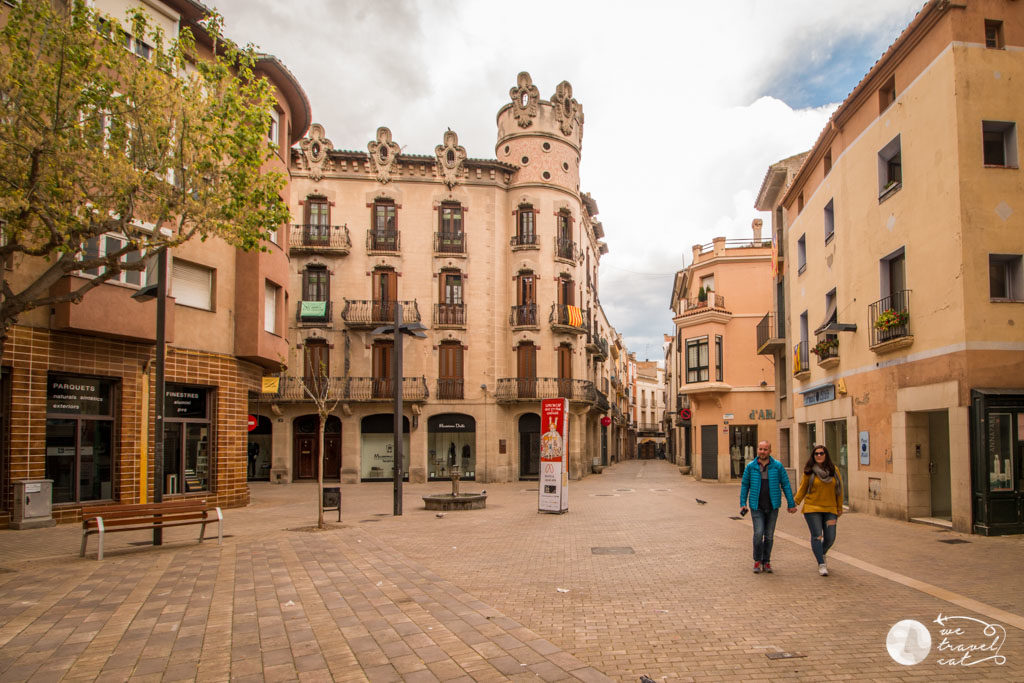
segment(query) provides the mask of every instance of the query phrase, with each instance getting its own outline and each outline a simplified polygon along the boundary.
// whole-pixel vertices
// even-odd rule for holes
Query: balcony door
[[[326,244],[329,238],[329,224],[330,220],[329,211],[329,202],[324,198],[314,198],[312,197],[307,199],[307,209],[308,215],[305,238],[308,244]]]
[[[373,374],[372,385],[372,392],[373,398],[389,398],[393,396],[392,389],[392,363],[393,341],[378,341],[373,344],[372,367]]]
[[[454,400],[463,398],[463,346],[459,343],[442,343],[439,347],[439,361],[438,398],[442,400]]]
[[[461,253],[463,249],[463,207],[457,203],[443,203],[440,208],[439,243],[438,251],[449,253]]]
[[[397,273],[390,269],[380,269],[373,271],[373,321],[394,321],[394,305],[397,300]]]
[[[518,207],[517,222],[517,236],[518,244],[523,245],[536,244],[535,217],[535,213],[532,205],[521,205]]]
[[[574,283],[572,279],[565,275],[561,275],[558,280],[558,305],[565,306],[575,305],[574,288]]]
[[[441,304],[439,308],[438,323],[453,325],[464,324],[463,277],[461,273],[456,271],[442,271],[440,275],[440,296]]]
[[[536,394],[536,346],[531,342],[523,342],[517,348],[517,386],[519,398],[534,398]]]
[[[572,366],[571,362],[572,354],[572,348],[566,345],[558,346],[558,356],[557,360],[558,370],[558,389],[560,398],[572,398]]]
[[[373,208],[372,248],[380,250],[395,250],[397,245],[397,217],[395,203],[388,201],[379,201],[374,203]]]
[[[329,348],[326,341],[309,339],[304,342],[304,370],[303,374],[304,380],[309,387],[315,391],[319,390],[330,375],[329,356]]]
[[[534,273],[520,273],[518,277],[517,290],[517,309],[515,321],[517,325],[537,325],[536,306],[536,289],[535,285],[536,279]]]

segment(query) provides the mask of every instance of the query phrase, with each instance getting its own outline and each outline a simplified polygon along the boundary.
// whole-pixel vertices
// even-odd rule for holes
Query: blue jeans
[[[837,515],[832,513],[818,512],[803,513],[810,531],[811,539],[811,548],[818,563],[825,564],[825,555],[835,542],[837,531],[837,524],[828,524],[828,522],[837,520]]]
[[[779,510],[775,509],[768,512],[758,509],[751,509],[751,516],[753,524],[753,557],[755,562],[769,563],[773,542],[773,537]]]

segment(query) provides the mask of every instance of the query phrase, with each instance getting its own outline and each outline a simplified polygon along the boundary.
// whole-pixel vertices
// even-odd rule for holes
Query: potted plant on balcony
[[[707,292],[703,286],[701,286],[698,291],[697,297],[698,305],[706,305],[708,297]]]
[[[909,314],[907,311],[890,308],[883,311],[874,322],[874,327],[880,331],[887,331],[892,328],[906,325],[909,319]]]
[[[832,349],[837,349],[839,345],[838,338],[830,337],[818,342],[815,346],[811,347],[810,351],[820,358],[831,355]]]

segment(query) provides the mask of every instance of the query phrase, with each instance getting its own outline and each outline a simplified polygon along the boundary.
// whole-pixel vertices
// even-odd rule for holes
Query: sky
[[[558,83],[568,79],[585,115],[580,187],[597,201],[609,251],[600,264],[600,300],[610,321],[639,360],[663,358],[663,334],[673,332],[670,298],[674,274],[692,261],[691,247],[716,237],[749,238],[752,219],[761,218],[769,236],[770,217],[752,206],[769,164],[810,148],[830,116],[924,4],[924,0],[720,0],[716,2],[520,0],[514,3],[468,0],[206,0],[224,16],[227,35],[278,57],[295,75],[310,99],[314,122],[322,124],[335,149],[364,150],[379,126],[388,126],[404,152],[431,155],[448,127],[457,133],[470,158],[495,158],[496,116],[521,70],[529,72],[543,99],[550,99]]]

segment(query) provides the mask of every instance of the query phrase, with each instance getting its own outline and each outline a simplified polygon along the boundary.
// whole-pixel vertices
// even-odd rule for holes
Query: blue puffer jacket
[[[780,484],[790,508],[797,507],[793,497],[788,476],[783,465],[777,460],[771,458],[767,467],[770,499],[773,509],[781,508],[782,498],[780,491]],[[744,468],[740,496],[740,506],[756,509],[759,501],[761,481],[760,466],[756,458]],[[747,505],[748,493],[750,505]]]

